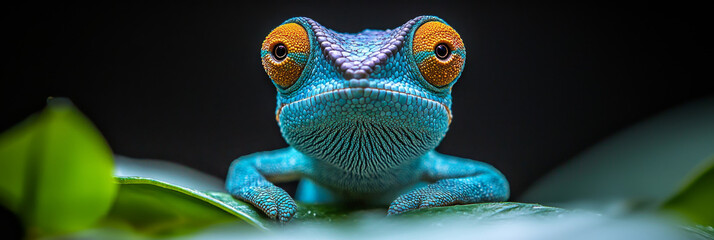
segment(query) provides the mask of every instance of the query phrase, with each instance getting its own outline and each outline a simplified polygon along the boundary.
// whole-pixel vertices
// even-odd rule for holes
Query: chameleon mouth
[[[412,110],[415,106],[420,109],[424,108],[428,109],[441,108],[447,113],[449,126],[452,119],[452,115],[449,108],[443,103],[410,93],[402,92],[388,89],[367,87],[350,87],[346,88],[336,89],[324,92],[289,103],[280,105],[276,113],[276,121],[280,122],[280,115],[283,109],[292,105],[329,101],[339,101],[344,100],[344,105],[349,101],[355,104],[365,104],[368,110],[375,107],[369,102],[374,101],[392,103],[405,110]]]

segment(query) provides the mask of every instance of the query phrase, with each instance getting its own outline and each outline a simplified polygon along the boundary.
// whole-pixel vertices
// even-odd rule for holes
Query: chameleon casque
[[[437,153],[435,149],[447,132],[451,119],[451,89],[463,70],[466,56],[465,46],[459,34],[441,19],[434,16],[419,16],[394,29],[388,30],[365,30],[356,34],[339,33],[322,26],[312,19],[301,17],[290,18],[272,31],[263,42],[260,54],[264,68],[277,89],[276,119],[282,134],[290,147],[240,157],[232,163],[227,177],[226,188],[234,196],[250,203],[272,218],[284,223],[292,219],[298,206],[287,192],[271,183],[301,179],[295,198],[306,202],[353,202],[389,205],[388,214],[392,215],[420,208],[493,201],[505,201],[509,195],[508,182],[500,172],[486,163]]]

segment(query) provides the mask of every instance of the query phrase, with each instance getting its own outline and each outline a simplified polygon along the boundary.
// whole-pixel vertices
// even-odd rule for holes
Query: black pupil
[[[279,44],[275,46],[273,50],[273,55],[277,60],[281,60],[285,58],[287,55],[287,49],[285,45],[283,44]]]
[[[449,48],[444,43],[437,45],[434,51],[435,51],[436,56],[440,59],[445,59],[449,56],[450,52]]]

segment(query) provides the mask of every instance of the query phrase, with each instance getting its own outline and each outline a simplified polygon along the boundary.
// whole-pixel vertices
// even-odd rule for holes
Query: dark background
[[[2,84],[0,88],[0,130],[5,130],[43,107],[48,96],[68,96],[98,127],[116,153],[133,157],[171,160],[223,178],[231,161],[240,155],[285,147],[274,118],[275,91],[260,63],[259,48],[264,37],[284,20],[294,16],[307,16],[339,32],[356,32],[366,28],[380,29],[393,28],[418,15],[427,14],[441,16],[460,33],[467,46],[468,60],[464,73],[454,88],[453,121],[450,131],[437,150],[441,152],[491,163],[503,172],[511,182],[514,201],[532,183],[550,170],[592,145],[622,129],[671,107],[712,94],[712,39],[703,34],[712,30],[710,8],[682,3],[655,5],[651,3],[605,3],[601,1],[549,2],[474,1],[470,2],[425,1],[394,2],[344,1],[307,3],[262,1],[246,4],[239,1],[188,3],[145,1],[124,1],[117,3],[29,3],[2,6]]]

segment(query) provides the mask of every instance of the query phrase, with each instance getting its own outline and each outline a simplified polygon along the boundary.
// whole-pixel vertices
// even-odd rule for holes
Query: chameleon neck
[[[418,181],[421,175],[420,172],[422,162],[417,158],[406,161],[400,163],[402,164],[386,169],[375,169],[375,171],[356,171],[356,169],[349,169],[331,164],[326,161],[315,161],[310,176],[335,192],[345,194],[354,195],[353,198],[366,194],[377,194],[397,189]],[[369,164],[360,164],[364,166]]]

